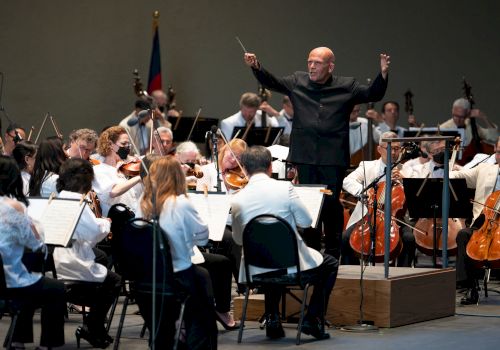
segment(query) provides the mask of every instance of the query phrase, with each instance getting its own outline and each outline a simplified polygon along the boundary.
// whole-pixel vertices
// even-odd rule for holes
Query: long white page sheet
[[[195,192],[196,193],[189,193],[188,196],[201,217],[209,226],[209,238],[214,241],[221,241],[223,237],[224,232],[229,213],[230,205],[229,198],[226,193],[209,193],[207,194]]]
[[[48,244],[67,247],[71,239],[77,224],[83,211],[86,202],[75,199],[63,199],[53,198],[55,199],[31,197],[29,199],[30,204],[27,211],[29,216],[33,219],[38,221],[42,225],[44,233],[44,242]]]
[[[305,206],[313,219],[312,228],[317,226],[320,213],[322,206],[324,193],[320,190],[324,190],[328,187],[325,185],[294,185],[296,191],[300,198],[302,202]]]

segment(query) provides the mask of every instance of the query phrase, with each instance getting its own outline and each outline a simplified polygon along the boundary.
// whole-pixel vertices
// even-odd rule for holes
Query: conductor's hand
[[[386,54],[380,54],[380,58],[381,72],[384,79],[388,78],[387,77],[388,72],[390,63],[390,56]]]
[[[249,66],[255,69],[259,69],[260,67],[260,65],[255,54],[251,53],[245,53],[244,56],[245,63]]]

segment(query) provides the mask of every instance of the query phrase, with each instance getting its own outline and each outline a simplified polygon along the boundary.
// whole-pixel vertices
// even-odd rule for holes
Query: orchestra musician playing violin
[[[29,196],[36,196],[49,197],[53,193],[57,193],[56,186],[56,182],[58,177],[60,166],[66,161],[67,156],[63,149],[62,141],[56,137],[50,137],[40,143],[35,158],[35,162],[33,166],[33,173],[30,179],[29,192]]]
[[[468,188],[476,188],[473,206],[473,221],[472,225],[459,231],[456,240],[457,246],[456,275],[457,284],[468,288],[467,294],[462,298],[461,303],[466,305],[478,303],[479,297],[476,281],[481,269],[476,268],[485,261],[474,261],[467,253],[467,246],[474,230],[478,230],[484,225],[490,224],[484,218],[485,204],[490,196],[500,190],[500,175],[499,171],[500,155],[500,136],[495,144],[495,164],[487,163],[482,163],[471,169],[465,169],[450,172],[450,179],[455,178],[465,178]],[[496,222],[498,223],[498,213]],[[497,211],[499,206],[496,206]]]
[[[70,145],[66,152],[69,158],[78,158],[86,160],[89,160],[91,155],[94,151],[96,147],[98,137],[97,133],[93,130],[84,128],[75,130],[69,135],[69,139]]]
[[[373,161],[362,161],[356,169],[343,180],[343,189],[351,194],[355,196],[359,196],[363,188],[372,182],[381,175],[385,173],[387,158],[387,143],[380,141],[377,148],[380,158]],[[362,205],[359,201],[354,211],[351,216],[349,223],[351,223],[342,236],[342,255],[341,264],[352,264],[356,263],[354,252],[350,244],[350,238],[351,234],[356,227],[355,223],[362,219],[361,212]],[[415,240],[411,230],[404,226],[400,232],[403,248],[397,259],[397,266],[411,266],[415,255]],[[395,141],[391,146],[391,159],[396,160],[399,158],[401,150],[401,144]],[[405,175],[403,171],[397,167],[392,170],[391,177],[393,181],[401,182]],[[393,132],[386,132],[381,135],[381,138],[395,138],[398,136]],[[379,180],[379,184],[386,180],[384,176]],[[367,212],[364,208],[364,213],[366,216]],[[379,188],[379,196],[381,191]]]
[[[141,180],[139,173],[140,167],[137,167],[137,175],[127,178],[124,167],[132,162],[137,162],[137,158],[129,156],[130,150],[130,145],[129,138],[124,128],[120,126],[112,126],[101,133],[97,145],[97,150],[101,163],[94,167],[95,176],[92,185],[92,187],[99,197],[103,216],[107,216],[109,210],[112,205],[118,203],[122,203],[126,205],[134,211],[136,209],[139,196],[142,191]]]
[[[198,148],[192,141],[186,141],[181,143],[176,147],[176,151],[175,156],[179,161],[183,170],[186,175],[186,182],[189,189],[195,189],[197,186],[197,180],[203,177],[203,173],[199,164],[200,157],[200,153]]]
[[[333,51],[326,47],[317,47],[310,52],[307,61],[308,72],[297,72],[285,77],[277,78],[262,67],[255,54],[245,52],[244,59],[246,64],[251,67],[253,74],[264,87],[290,97],[294,110],[294,119],[290,139],[290,149],[287,161],[297,165],[299,184],[326,184],[333,194],[325,198],[320,217],[323,223],[325,236],[325,252],[339,258],[341,237],[343,225],[343,209],[339,201],[343,180],[350,161],[349,146],[349,115],[356,104],[378,101],[383,98],[387,85],[390,57],[384,53],[379,56],[381,72],[370,86],[360,85],[356,79],[332,75],[335,65],[335,57]]]
[[[153,153],[159,155],[166,155],[170,154],[175,153],[176,149],[173,142],[173,133],[170,128],[161,126],[156,129],[158,134],[155,136],[153,136]]]
[[[23,183],[23,192],[26,197],[29,193],[29,184],[32,173],[33,175],[34,168],[35,158],[38,147],[34,144],[32,142],[23,140],[17,143],[12,153],[13,158],[15,159],[21,172]]]

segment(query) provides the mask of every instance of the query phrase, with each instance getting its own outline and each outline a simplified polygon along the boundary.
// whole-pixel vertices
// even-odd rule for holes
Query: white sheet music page
[[[293,185],[302,202],[307,209],[313,220],[312,227],[316,227],[317,226],[320,213],[323,201],[324,192],[320,192],[328,187],[325,185]]]
[[[202,193],[188,193],[189,197],[202,219],[208,224],[209,230],[209,238],[214,241],[221,241],[223,236],[230,209],[230,204],[228,195],[224,193],[208,193],[206,196]]]
[[[35,198],[30,198],[30,204],[28,207],[28,214],[34,219],[38,220],[42,226],[44,231],[44,242],[48,244],[66,247],[69,243],[86,203],[78,200],[61,199]]]

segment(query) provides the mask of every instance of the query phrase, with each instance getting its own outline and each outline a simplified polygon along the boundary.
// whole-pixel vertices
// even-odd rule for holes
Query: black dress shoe
[[[310,335],[314,337],[319,340],[329,339],[330,338],[330,334],[323,331],[321,325],[321,321],[316,318],[312,319],[304,319],[303,323],[302,324],[301,332],[305,334]]]
[[[285,333],[281,323],[280,318],[278,314],[274,314],[272,315],[268,315],[266,318],[266,336],[269,338],[274,339],[283,338],[285,335]]]
[[[478,304],[479,297],[478,290],[475,288],[469,288],[465,296],[461,299],[461,304],[464,305],[471,305]]]

